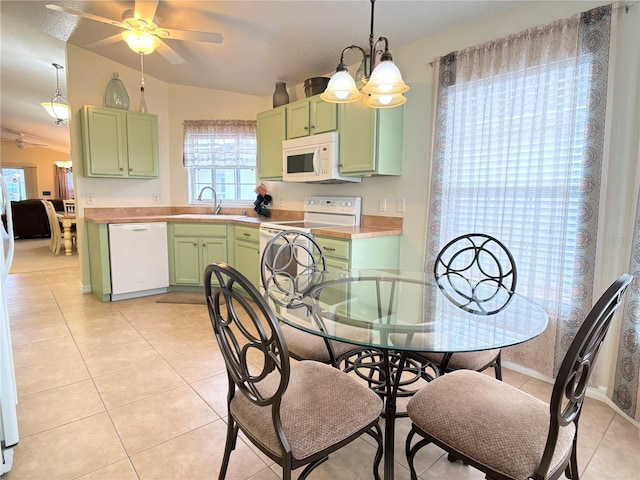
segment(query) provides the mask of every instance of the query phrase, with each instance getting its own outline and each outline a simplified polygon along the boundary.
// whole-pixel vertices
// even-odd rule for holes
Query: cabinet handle
[[[197,243],[196,244],[195,241],[193,245],[197,247]]]
[[[129,171],[130,173],[133,172],[133,168],[129,168]]]
[[[325,245],[324,249],[328,251],[336,251],[336,249],[335,248],[327,247]]]
[[[251,237],[251,234],[247,233],[243,233],[243,236],[247,237]]]
[[[308,130],[309,128],[306,124],[304,127],[305,130]]]
[[[315,129],[316,127],[316,126],[312,124],[311,127],[311,129]]]
[[[123,167],[121,167],[118,169],[122,172],[124,170]]]

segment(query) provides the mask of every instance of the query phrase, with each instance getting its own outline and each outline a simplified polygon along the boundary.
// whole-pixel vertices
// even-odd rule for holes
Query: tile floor
[[[15,452],[13,470],[4,476],[7,480],[100,479],[109,480],[150,479],[217,479],[225,439],[226,385],[225,371],[204,305],[160,304],[152,297],[104,304],[90,294],[81,294],[78,257],[52,256],[44,240],[18,240],[16,257],[9,280],[9,305],[19,401],[18,412],[21,438]],[[583,480],[632,480],[640,478],[640,431],[604,404],[589,399],[584,407],[579,438],[579,462]],[[311,475],[311,479],[370,480],[374,448],[364,437],[341,449]],[[277,480],[279,468],[244,441],[239,441],[230,463],[227,479]],[[449,463],[441,450],[431,445],[423,450],[416,462],[421,480],[482,479],[482,475],[468,467]],[[506,371],[504,380],[542,399],[549,399],[550,385],[512,371]],[[409,421],[402,419],[397,422],[396,479],[409,479],[402,448]]]

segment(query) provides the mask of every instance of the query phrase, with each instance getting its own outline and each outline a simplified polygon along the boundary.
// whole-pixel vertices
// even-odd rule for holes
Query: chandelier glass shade
[[[359,81],[362,85],[362,93],[370,95],[365,104],[373,108],[388,108],[401,105],[407,101],[403,94],[410,89],[403,80],[400,71],[394,63],[388,48],[388,39],[380,36],[376,41],[373,33],[375,0],[371,0],[371,32],[369,38],[369,53],[359,46],[351,45],[343,50],[336,72],[331,78],[325,91],[320,96],[325,101],[335,103],[348,103],[360,100],[364,95],[358,91],[355,81],[348,72],[344,59],[345,53],[351,49],[358,49],[362,54],[362,62],[355,75],[362,77]],[[381,54],[379,62],[376,66],[376,54]],[[378,46],[384,42],[384,50],[378,50]]]
[[[42,102],[41,105],[55,121],[56,125],[63,125],[69,119],[70,113],[69,103],[68,102],[62,93],[59,87],[59,70],[65,68],[58,64],[54,63],[52,64],[56,69],[56,89],[52,97],[49,101]]]

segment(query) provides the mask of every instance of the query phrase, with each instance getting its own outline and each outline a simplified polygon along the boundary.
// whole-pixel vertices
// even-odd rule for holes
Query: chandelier
[[[369,95],[366,101],[367,105],[374,108],[388,108],[403,105],[407,101],[403,94],[410,89],[403,80],[400,71],[394,63],[388,47],[388,38],[380,37],[376,40],[373,32],[375,0],[371,0],[371,16],[368,54],[363,48],[356,45],[352,45],[343,49],[336,72],[331,78],[325,91],[320,96],[325,101],[335,103],[351,103],[362,99],[363,95],[359,90],[353,77],[349,73],[343,58],[347,51],[355,49],[362,53],[363,59],[356,76],[362,84],[362,92]],[[380,44],[384,44],[384,50],[378,50]],[[376,63],[376,58],[380,54],[380,60]]]
[[[65,67],[55,63],[52,63],[56,70],[56,89],[50,101],[41,102],[41,106],[48,112],[51,117],[55,119],[55,125],[64,125],[70,114],[68,102],[62,93],[59,87],[59,71]]]

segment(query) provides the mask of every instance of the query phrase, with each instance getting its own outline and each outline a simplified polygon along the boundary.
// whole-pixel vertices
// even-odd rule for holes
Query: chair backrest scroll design
[[[214,332],[226,365],[228,375],[238,389],[252,402],[260,406],[272,405],[277,418],[281,398],[288,385],[290,368],[288,350],[276,318],[272,311],[255,287],[241,273],[223,262],[207,265],[204,276],[205,290],[208,309]],[[244,296],[240,289],[248,294],[249,300]],[[218,282],[218,287],[212,280],[212,276]],[[231,391],[229,399],[234,398]]]
[[[573,422],[577,425],[585,397],[589,379],[613,317],[621,303],[622,297],[626,289],[633,279],[631,275],[624,273],[610,285],[598,300],[589,313],[576,334],[564,358],[555,381],[550,403],[550,409],[551,419],[547,444],[539,467],[536,474],[536,478],[544,478],[551,462],[556,445],[559,429]]]

